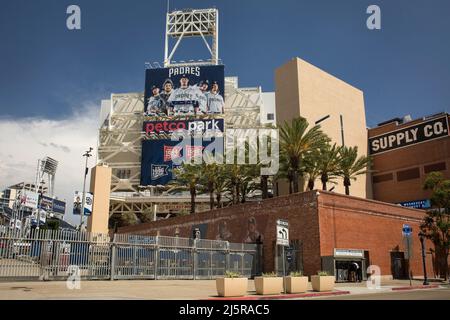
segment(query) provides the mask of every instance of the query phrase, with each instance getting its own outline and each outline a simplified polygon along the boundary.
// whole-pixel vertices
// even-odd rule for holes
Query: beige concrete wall
[[[294,117],[301,116],[307,119],[311,126],[318,120],[329,114],[330,118],[320,123],[323,130],[331,139],[334,144],[342,145],[340,119],[340,115],[343,115],[344,135],[345,146],[358,146],[359,155],[367,155],[367,133],[365,116],[364,97],[362,91],[333,76],[305,61],[298,58],[294,58],[279,68],[275,72],[276,98],[277,122],[279,124]],[[361,175],[357,181],[353,181],[350,189],[351,195],[371,198],[370,186],[365,175]],[[344,188],[341,179],[338,179],[334,192],[344,193]],[[321,184],[318,180],[315,188],[321,188]]]
[[[109,208],[110,200],[111,177],[112,169],[106,166],[96,166],[91,170],[90,191],[94,194],[93,209],[92,215],[88,219],[88,232],[99,233],[108,233]]]
[[[300,116],[300,101],[299,74],[297,59],[293,59],[275,70],[275,84],[276,116],[277,124],[281,124],[292,119],[292,118]]]

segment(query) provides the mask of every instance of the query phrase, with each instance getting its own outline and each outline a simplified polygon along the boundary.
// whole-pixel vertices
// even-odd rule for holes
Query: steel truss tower
[[[219,64],[218,46],[219,28],[219,17],[217,9],[188,9],[186,10],[180,10],[167,13],[166,18],[165,50],[164,61],[164,67],[193,64],[197,65],[202,64],[211,64],[215,65]],[[211,55],[211,59],[204,61],[182,61],[175,63],[172,59],[182,40],[186,38],[193,38],[191,37],[201,38],[205,45]],[[172,47],[170,39],[176,40]]]

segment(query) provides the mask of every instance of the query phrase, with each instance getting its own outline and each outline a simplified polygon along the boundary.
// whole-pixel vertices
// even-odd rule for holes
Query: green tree
[[[350,195],[351,180],[356,181],[358,176],[367,173],[371,162],[370,158],[366,156],[362,156],[358,157],[358,147],[347,147],[345,146],[339,149],[339,154],[338,175],[343,178],[343,182],[345,189],[346,195]]]
[[[120,225],[123,226],[130,226],[138,224],[138,219],[135,213],[131,212],[124,212],[120,217]]]
[[[221,208],[223,205],[222,196],[223,194],[227,194],[228,190],[227,172],[227,168],[226,165],[220,164],[222,165],[218,165],[217,176],[217,178],[215,188],[216,204],[217,208]]]
[[[319,125],[316,125],[309,129],[308,128],[309,124],[305,118],[299,117],[300,118],[295,118],[289,123],[285,121],[283,125],[280,128],[280,151],[282,155],[281,159],[287,162],[286,166],[288,179],[289,179],[293,186],[293,192],[299,192],[299,178],[302,174],[301,169],[303,165],[302,163],[306,155],[314,150],[323,148],[323,146],[329,139],[322,131]]]
[[[185,190],[189,191],[191,199],[191,208],[190,213],[195,215],[196,208],[196,204],[195,202],[197,194],[197,190],[200,189],[200,182],[202,174],[202,166],[193,164],[183,163],[182,166],[174,170],[176,179],[172,180],[170,186],[170,190]]]
[[[424,190],[431,190],[431,196],[430,198],[433,209],[427,211],[427,213],[421,226],[421,230],[425,235],[429,239],[432,241],[435,247],[437,265],[436,272],[447,281],[449,274],[448,260],[450,244],[450,180],[443,177],[442,173],[438,172],[431,172],[427,177],[424,184]]]
[[[340,151],[341,147],[337,146],[335,142],[333,145],[327,144],[320,149],[320,151],[318,163],[318,167],[322,184],[322,190],[327,190],[327,183],[331,182],[334,183],[334,179],[338,177],[339,171],[340,155]]]
[[[320,174],[319,166],[320,156],[320,150],[314,150],[307,155],[304,160],[304,171],[308,177],[308,181],[307,186],[309,190],[314,190],[315,185],[315,181],[319,178]]]
[[[154,209],[152,208],[148,208],[143,211],[136,214],[140,221],[140,222],[145,223],[147,223],[153,221],[154,213]]]
[[[217,164],[213,163],[209,164],[203,163],[201,166],[202,175],[201,176],[199,182],[202,187],[202,189],[208,193],[210,197],[210,209],[213,210],[215,201],[214,195],[216,187],[219,183],[218,180],[224,178],[219,176],[219,168]]]
[[[40,229],[45,230],[59,230],[60,226],[60,221],[57,219],[51,218],[47,218],[46,222],[42,227],[41,225]]]
[[[241,198],[240,202],[242,203],[246,202],[246,199],[249,193],[256,190],[261,190],[261,185],[260,166],[255,164],[251,165],[241,165],[241,173],[242,171],[240,187],[241,185]],[[259,179],[259,183],[257,182]]]

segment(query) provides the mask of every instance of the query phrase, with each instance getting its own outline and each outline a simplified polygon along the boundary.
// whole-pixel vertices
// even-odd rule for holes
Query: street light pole
[[[84,176],[83,188],[82,197],[82,205],[80,211],[80,233],[82,229],[84,211],[85,201],[86,196],[85,193],[85,189],[86,179],[88,171],[88,160],[92,155],[91,153],[93,149],[91,146],[88,151],[86,151],[83,155],[83,157],[86,157],[85,167]]]
[[[424,280],[423,285],[429,285],[427,277],[426,265],[426,261],[425,244],[425,235],[421,232],[419,233],[420,243],[421,241],[422,257],[423,266],[424,276]]]

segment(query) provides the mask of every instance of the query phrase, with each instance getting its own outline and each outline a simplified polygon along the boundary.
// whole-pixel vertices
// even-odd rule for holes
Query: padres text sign
[[[448,135],[448,127],[447,116],[431,120],[415,125],[374,137],[369,138],[369,148],[372,155],[419,143],[442,137]]]

